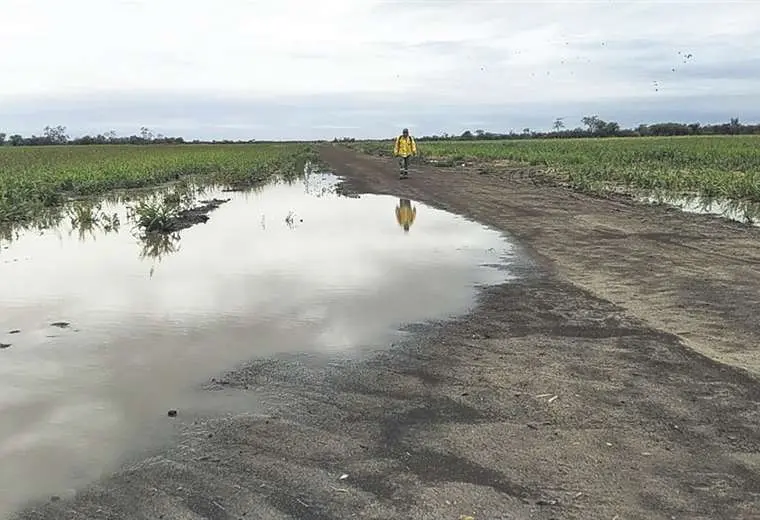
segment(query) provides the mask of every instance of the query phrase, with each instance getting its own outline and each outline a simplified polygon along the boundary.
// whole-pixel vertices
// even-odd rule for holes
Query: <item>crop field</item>
[[[619,186],[646,190],[696,194],[707,197],[760,202],[760,136],[698,136],[689,137],[590,138],[586,139],[541,139],[498,141],[439,141],[417,142],[420,155],[426,160],[436,160],[444,166],[466,161],[490,162],[505,161],[541,166],[577,188],[593,191]],[[367,141],[354,143],[353,147],[372,154],[388,154],[392,149],[391,141]]]
[[[314,157],[314,149],[306,144],[243,144],[239,145],[157,145],[139,146],[131,145],[0,147],[0,222],[22,222],[32,218],[42,210],[59,204],[68,197],[102,193],[115,188],[131,188],[152,186],[187,176],[202,175],[216,182],[254,184],[276,174],[293,175],[302,173],[304,163]]]

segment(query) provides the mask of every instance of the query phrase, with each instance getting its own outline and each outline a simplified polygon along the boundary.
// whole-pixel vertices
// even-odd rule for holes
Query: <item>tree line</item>
[[[119,136],[113,131],[95,135],[86,135],[72,139],[68,134],[66,127],[58,125],[54,127],[46,126],[43,130],[42,135],[23,136],[19,134],[10,135],[0,131],[0,146],[29,146],[64,145],[85,145],[128,144],[133,145],[156,144],[235,144],[255,142],[253,140],[214,140],[210,141],[198,140],[187,141],[181,137],[170,137],[154,133],[146,127],[142,127],[139,134],[127,136]]]
[[[529,128],[525,128],[520,132],[497,133],[478,130],[474,132],[467,130],[458,135],[445,133],[440,135],[424,136],[418,137],[417,141],[456,140],[490,140],[554,138],[615,137],[683,136],[712,135],[743,135],[760,134],[760,124],[741,124],[738,118],[732,118],[726,123],[703,125],[699,123],[685,123],[669,122],[650,124],[642,124],[634,128],[623,128],[615,121],[604,121],[599,116],[584,116],[581,120],[582,125],[571,129],[566,128],[563,118],[558,118],[553,122],[553,131],[534,131]]]
[[[717,124],[684,123],[670,122],[650,124],[642,124],[635,128],[623,128],[616,122],[603,120],[596,115],[582,117],[581,121],[582,125],[571,129],[566,128],[563,118],[558,118],[553,122],[553,131],[534,131],[527,127],[520,132],[497,133],[480,130],[467,130],[458,135],[445,133],[438,135],[422,136],[415,138],[420,141],[461,140],[492,140],[556,138],[611,137],[682,136],[705,135],[741,135],[760,134],[760,124],[741,124],[738,118],[731,118],[729,122]],[[123,144],[139,145],[148,144],[238,144],[258,142],[263,143],[273,141],[241,140],[197,140],[187,141],[181,137],[168,137],[161,134],[155,134],[146,127],[142,127],[139,134],[127,136],[119,136],[113,131],[93,136],[89,135],[73,138],[68,135],[66,127],[58,125],[54,127],[46,126],[40,136],[34,135],[26,137],[19,134],[8,135],[0,131],[0,146],[88,145]],[[355,141],[354,138],[335,138],[333,142],[344,141]]]

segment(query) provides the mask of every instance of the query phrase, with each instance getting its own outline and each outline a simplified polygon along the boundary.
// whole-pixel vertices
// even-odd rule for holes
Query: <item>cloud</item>
[[[83,0],[53,1],[0,0],[0,65],[4,78],[0,85],[0,118],[15,131],[40,131],[34,124],[67,124],[72,132],[108,130],[94,125],[115,120],[135,129],[148,122],[159,132],[184,129],[183,134],[210,137],[239,130],[242,138],[258,127],[283,136],[302,124],[302,134],[332,137],[330,131],[343,129],[356,135],[395,133],[399,124],[417,128],[440,124],[434,131],[453,130],[466,121],[492,121],[502,128],[531,126],[549,128],[554,115],[536,125],[536,113],[576,114],[581,107],[596,112],[610,109],[609,119],[626,120],[679,105],[678,119],[689,120],[716,116],[717,104],[747,120],[760,100],[760,69],[755,51],[760,34],[760,3],[740,3],[643,1],[613,2],[539,2],[469,1],[465,10],[460,1],[325,0],[321,2],[227,0],[222,8],[200,0],[126,1]]]

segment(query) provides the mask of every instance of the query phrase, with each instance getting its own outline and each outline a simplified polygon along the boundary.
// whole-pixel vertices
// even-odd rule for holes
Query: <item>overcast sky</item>
[[[494,131],[550,128],[555,118],[564,116],[567,127],[579,126],[581,116],[595,114],[626,126],[662,120],[721,122],[737,116],[743,121],[760,121],[760,1],[615,1],[387,0],[0,0],[0,133],[40,134],[44,125],[66,125],[71,135],[115,131],[120,134],[137,133],[143,124],[157,132],[189,138],[279,138],[385,137],[408,125],[416,135],[482,129]]]

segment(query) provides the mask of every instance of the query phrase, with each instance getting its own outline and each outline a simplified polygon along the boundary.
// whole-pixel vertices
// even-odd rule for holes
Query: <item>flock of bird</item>
[[[683,64],[689,63],[695,56],[691,53],[685,53],[679,50],[677,54],[681,57]],[[653,79],[652,84],[655,92],[659,92],[661,85],[660,81]],[[486,66],[481,66],[480,68],[481,72],[486,72]],[[677,67],[672,67],[670,72],[674,73],[677,71]],[[562,59],[559,64],[566,65],[566,59]],[[521,50],[516,50],[513,54],[521,54]],[[592,62],[591,58],[586,58],[587,64]],[[547,70],[545,74],[550,77],[551,71]],[[532,72],[530,77],[535,77],[537,72]],[[606,47],[606,42],[601,42],[601,46]],[[579,55],[576,58],[578,61],[582,59]],[[571,69],[570,76],[574,75],[574,73]],[[569,46],[569,42],[565,42],[565,46]],[[400,78],[400,74],[396,74],[396,78]]]

